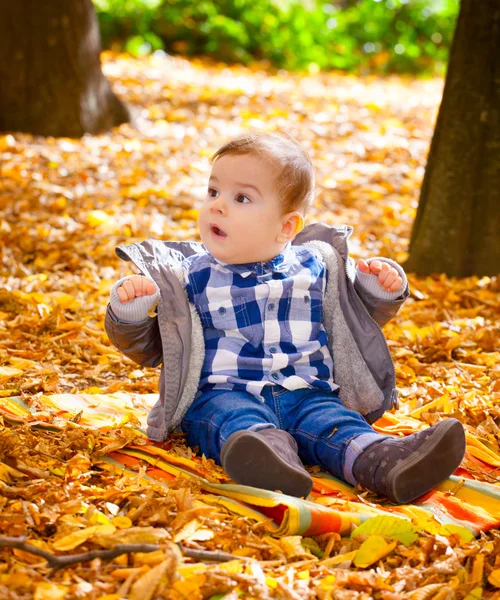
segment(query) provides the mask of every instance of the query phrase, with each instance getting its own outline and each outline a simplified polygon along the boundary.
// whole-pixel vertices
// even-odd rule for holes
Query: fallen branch
[[[183,555],[190,558],[204,562],[206,561],[217,562],[226,562],[237,559],[240,560],[249,560],[248,557],[241,556],[237,556],[224,552],[201,550],[191,549],[184,546],[178,545]]]
[[[147,553],[156,551],[161,549],[161,545],[151,544],[120,544],[111,549],[97,550],[77,554],[65,555],[57,555],[27,543],[25,536],[19,537],[0,536],[0,547],[6,547],[18,549],[44,558],[52,568],[49,576],[53,575],[56,571],[69,565],[81,562],[86,562],[96,558],[105,559],[111,559],[124,554],[139,552]],[[202,561],[223,562],[229,561],[236,558],[229,553],[190,549],[180,545],[179,547],[183,555],[187,557]]]

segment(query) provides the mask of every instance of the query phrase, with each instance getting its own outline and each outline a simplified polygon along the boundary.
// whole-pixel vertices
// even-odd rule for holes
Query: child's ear
[[[287,242],[291,240],[303,229],[304,225],[304,220],[303,215],[299,212],[293,212],[286,215],[282,223],[282,227],[281,231],[276,238],[279,243]]]

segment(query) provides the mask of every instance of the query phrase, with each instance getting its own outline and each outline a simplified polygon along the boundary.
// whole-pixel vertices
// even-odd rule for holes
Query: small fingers
[[[361,272],[366,273],[370,273],[370,267],[367,262],[362,259],[359,259],[357,265],[358,268]]]
[[[388,268],[383,270],[380,272],[378,282],[386,291],[390,291],[392,292],[398,290],[402,284],[402,279],[397,270],[387,264]]]
[[[387,291],[394,292],[398,290],[401,286],[403,282],[401,277],[398,275],[394,281],[390,286]]]
[[[122,303],[125,303],[134,300],[134,298],[156,293],[156,287],[151,279],[141,276],[132,276],[123,283],[117,290],[118,297]]]
[[[369,265],[372,274],[378,275],[381,271],[382,270],[385,263],[375,260],[376,261],[372,261]]]
[[[134,285],[135,283],[136,296],[138,297],[155,294],[156,288],[152,280],[146,277],[141,276],[137,276],[137,278],[131,278],[135,280]]]
[[[117,294],[119,299],[121,303],[124,303],[128,301],[128,296],[126,292],[123,288],[123,286],[121,286],[117,288]]]
[[[395,269],[391,268],[388,270],[383,270],[379,275],[379,282],[386,288],[388,288],[394,281],[398,275],[397,271]]]
[[[372,260],[369,264],[361,258],[358,262],[358,267],[362,272],[369,273],[376,275],[378,284],[386,291],[394,292],[400,288],[403,282],[402,278],[397,270],[388,263],[384,261],[376,260]]]
[[[150,280],[146,280],[146,282],[145,293],[148,295],[152,295],[156,293],[156,288],[154,284]]]
[[[383,286],[385,285],[385,282],[390,272],[391,267],[386,263],[381,263],[380,270],[378,274],[378,283]]]
[[[120,300],[123,303],[133,300],[135,297],[135,289],[133,284],[131,280],[127,280],[117,289],[117,293]]]
[[[128,280],[132,283],[134,290],[134,298],[137,297],[141,297],[143,294],[143,280],[144,278],[140,276],[133,276]]]

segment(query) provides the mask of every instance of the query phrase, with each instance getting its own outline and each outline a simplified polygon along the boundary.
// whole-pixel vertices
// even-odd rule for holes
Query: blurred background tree
[[[128,110],[114,94],[109,83],[101,72],[100,55],[101,48],[97,19],[91,0],[49,0],[42,2],[35,0],[0,1],[0,131],[20,131],[49,136],[81,137],[85,132],[96,133],[127,121],[129,117]]]
[[[339,69],[362,72],[442,72],[445,66],[458,12],[459,0],[160,0],[95,0],[104,46],[127,50],[137,56],[161,49],[168,52],[189,55],[206,55],[225,62],[251,63],[256,60],[265,60],[277,67],[289,69]]]
[[[444,91],[426,168],[418,209],[411,236],[409,259],[405,268],[420,275],[443,272],[449,276],[466,277],[473,275],[498,275],[500,271],[500,0],[462,0],[461,7],[451,53]]]

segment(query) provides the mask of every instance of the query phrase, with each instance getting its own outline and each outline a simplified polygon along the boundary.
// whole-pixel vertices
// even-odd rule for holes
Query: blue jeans
[[[199,392],[183,419],[182,428],[187,435],[187,441],[190,446],[199,446],[201,452],[219,464],[221,448],[230,435],[240,430],[258,430],[274,427],[288,431],[297,441],[300,459],[306,464],[319,466],[353,485],[357,484],[352,472],[354,461],[367,446],[385,437],[375,432],[360,414],[345,407],[336,392],[324,392],[308,388],[290,391],[280,386],[265,386],[262,401],[246,392],[233,390],[212,390],[205,393]]]

